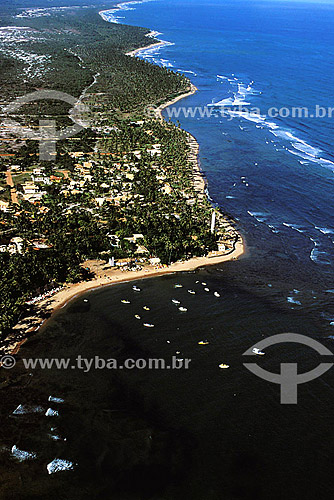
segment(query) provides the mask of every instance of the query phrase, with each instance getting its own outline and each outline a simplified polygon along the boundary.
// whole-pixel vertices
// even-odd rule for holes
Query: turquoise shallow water
[[[201,165],[206,174],[212,199],[236,218],[247,243],[247,254],[240,260],[197,272],[141,281],[142,293],[135,293],[130,283],[93,292],[69,304],[21,350],[20,357],[74,357],[157,358],[169,360],[172,355],[191,358],[189,371],[140,370],[124,371],[37,370],[27,373],[20,362],[10,374],[1,374],[1,382],[11,382],[2,392],[0,469],[3,480],[11,485],[6,498],[189,499],[203,500],[331,498],[333,494],[333,370],[298,389],[298,405],[279,405],[279,387],[255,377],[244,368],[242,353],[257,341],[276,333],[297,332],[317,339],[333,351],[333,188],[333,173],[330,163],[333,153],[331,120],[270,120],[270,124],[243,119],[180,118],[182,126],[195,135],[201,146]],[[199,106],[231,98],[243,99],[265,110],[271,106],[332,105],[332,24],[334,12],[330,6],[260,2],[155,2],[136,4],[136,9],[121,12],[127,23],[146,26],[162,32],[161,38],[174,42],[157,53],[142,56],[187,72],[200,91],[181,103],[190,106]],[[281,362],[298,362],[300,373],[317,366],[321,358],[309,348],[288,344],[270,347],[259,363],[268,370],[279,372]],[[46,465],[56,457],[77,464],[73,471],[47,475]],[[35,460],[18,463],[10,454],[11,446],[36,453]],[[12,415],[19,404],[43,407],[44,412]],[[133,316],[139,313],[156,328],[147,329]],[[171,302],[174,297],[189,309],[183,315]],[[55,417],[43,416],[49,406],[60,413]],[[48,402],[49,395],[64,399],[64,403]],[[220,362],[230,364],[229,370],[219,370]],[[63,438],[57,442],[49,438],[52,433]],[[198,346],[199,340],[209,340],[208,346]],[[143,305],[150,305],[150,311],[143,312]],[[132,304],[120,303],[126,297]],[[173,288],[178,281],[184,288]],[[196,295],[186,293],[194,288]]]

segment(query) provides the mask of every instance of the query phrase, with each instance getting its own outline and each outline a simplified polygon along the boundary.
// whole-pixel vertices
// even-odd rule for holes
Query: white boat
[[[182,312],[187,312],[187,308],[181,306],[180,308],[179,306],[179,310]]]
[[[202,285],[205,286],[208,284],[204,282],[203,283],[202,281]]]
[[[87,303],[90,301],[86,298],[82,300],[84,301],[83,302]]]
[[[181,302],[175,299],[172,299],[172,303],[176,304],[177,305],[181,304],[179,303]]]
[[[252,351],[254,354],[259,355],[265,355],[265,353],[261,351],[257,348],[253,348]]]
[[[188,293],[192,294],[196,294],[197,293],[193,290],[188,290]]]
[[[175,283],[174,288],[181,288],[184,286],[180,284],[176,284]]]
[[[132,288],[134,291],[139,292],[142,290],[138,287],[134,285]]]
[[[141,316],[136,314],[135,317],[136,319],[140,320],[141,318]]]
[[[149,328],[153,328],[155,326],[153,324],[145,323],[142,325]]]
[[[214,296],[216,297],[220,297],[220,294],[218,292],[214,292]]]
[[[207,341],[200,341],[199,340],[198,345],[207,345],[210,343]]]
[[[194,283],[198,284],[200,282],[198,280]]]
[[[130,304],[130,301],[124,299],[120,301],[122,302],[120,303],[126,304]]]
[[[144,310],[148,311],[151,309],[147,306],[143,306],[143,308]]]
[[[229,367],[229,365],[223,363],[219,365],[219,368],[224,369],[230,368]]]
[[[208,288],[204,288],[205,291],[208,292],[211,290]]]

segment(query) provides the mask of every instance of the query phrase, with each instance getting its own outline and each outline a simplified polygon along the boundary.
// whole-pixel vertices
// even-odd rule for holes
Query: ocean
[[[2,374],[3,391],[0,466],[1,474],[10,484],[7,498],[27,498],[195,500],[332,499],[334,452],[332,433],[333,403],[333,368],[319,378],[298,387],[298,405],[281,405],[279,386],[256,377],[243,366],[243,353],[258,341],[275,334],[293,332],[309,336],[334,351],[334,286],[333,281],[334,241],[333,202],[334,176],[333,118],[286,116],[293,108],[307,108],[312,115],[316,109],[332,107],[334,4],[250,1],[156,0],[132,5],[112,14],[111,20],[149,28],[160,32],[159,38],[171,42],[162,48],[142,51],[139,57],[184,73],[200,90],[163,113],[194,135],[200,144],[200,160],[212,201],[233,217],[246,241],[246,253],[241,259],[198,271],[139,281],[142,292],[135,293],[130,282],[92,292],[66,306],[20,350],[20,357],[66,357],[139,358],[191,358],[189,370],[55,370],[24,370],[20,362],[11,373],[10,385]],[[299,374],[316,367],[322,358],[309,347],[293,344],[280,344],[266,349],[266,355],[257,362],[267,370],[278,373],[281,363],[298,363]],[[69,470],[49,475],[46,466],[55,459],[62,460],[60,466]],[[13,455],[19,450],[37,454],[20,462]],[[133,315],[140,313],[155,329],[145,328]],[[260,113],[235,112],[235,106],[260,109]],[[221,116],[220,105],[234,105],[234,112]],[[176,298],[188,309],[182,314],[172,302]],[[268,116],[269,109],[285,109],[281,116]],[[222,362],[231,366],[226,371],[217,368]],[[58,413],[45,416],[49,407]],[[197,344],[204,339],[209,345]]]

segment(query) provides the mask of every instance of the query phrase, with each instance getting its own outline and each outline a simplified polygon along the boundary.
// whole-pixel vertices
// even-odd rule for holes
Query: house
[[[8,212],[9,206],[9,202],[4,201],[0,200],[0,210],[4,212]]]
[[[132,237],[125,237],[124,239],[130,242],[131,243],[137,243],[137,240],[145,238],[143,234],[133,234]]]
[[[170,185],[169,184],[165,184],[161,189],[161,191],[162,193],[170,195],[172,192],[173,191]]]
[[[52,245],[47,244],[45,239],[40,239],[42,240],[35,240],[31,241],[31,245],[35,248],[34,249],[42,250],[40,249],[48,249],[52,248]]]
[[[223,242],[219,242],[217,243],[218,247],[218,251],[220,252],[224,252],[226,249],[226,247],[224,243]]]
[[[23,199],[30,202],[31,203],[33,203],[41,200],[42,198],[46,193],[47,192],[40,192],[32,194],[27,194],[23,195]]]
[[[103,197],[97,197],[99,198],[95,198],[95,200],[98,206],[100,207],[102,206],[106,199]]]
[[[61,183],[62,177],[54,176],[56,175],[51,175],[50,178],[51,181],[59,183],[60,181]]]
[[[149,252],[149,251],[146,247],[139,245],[135,253],[138,255],[142,255],[150,253]]]
[[[151,265],[157,265],[161,263],[160,258],[150,258],[149,261]]]
[[[35,194],[39,191],[39,187],[32,182],[27,182],[23,184],[23,190],[25,195],[31,194]]]
[[[15,237],[10,240],[10,244],[15,248],[15,251],[12,253],[17,253],[21,254],[22,253],[24,240],[20,237]]]
[[[51,181],[47,176],[39,175],[33,175],[32,177],[32,181],[35,183],[42,183],[48,185],[52,184],[51,183]]]

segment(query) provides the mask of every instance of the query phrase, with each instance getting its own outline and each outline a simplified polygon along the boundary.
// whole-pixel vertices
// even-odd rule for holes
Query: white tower
[[[214,233],[216,220],[216,213],[217,212],[213,211],[211,221],[211,233]]]

